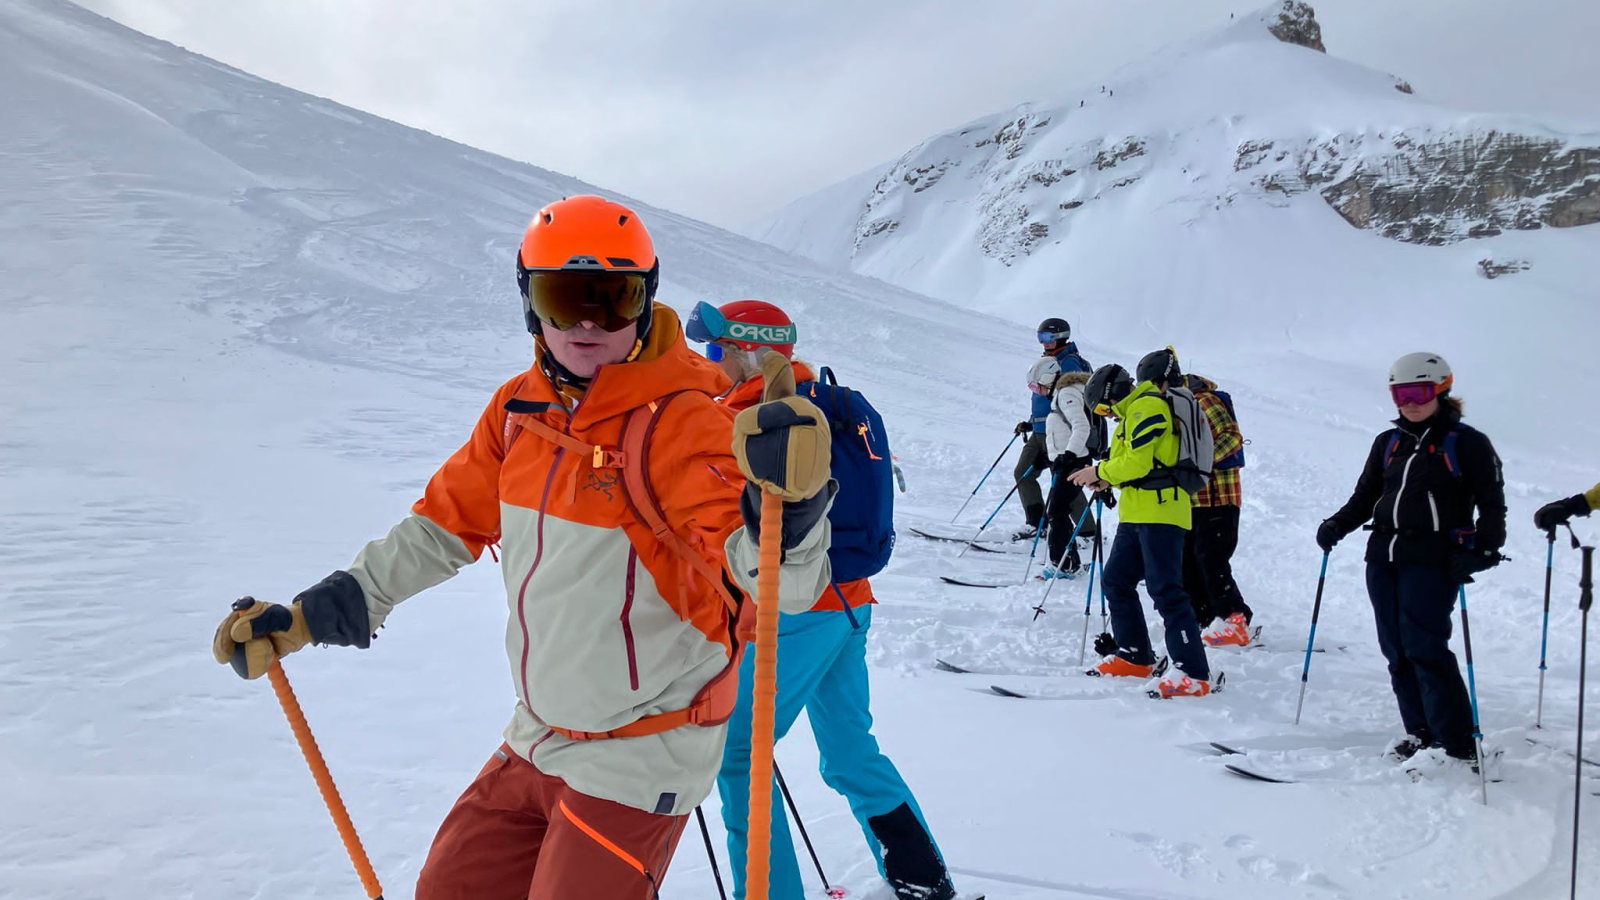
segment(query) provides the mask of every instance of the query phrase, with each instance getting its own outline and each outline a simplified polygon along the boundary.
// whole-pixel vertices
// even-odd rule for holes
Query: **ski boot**
[[[1033,541],[1039,534],[1039,530],[1038,526],[1032,525],[1025,525],[1024,527],[1014,532],[1011,536],[1010,540],[1014,542]]]
[[[1477,782],[1479,778],[1479,761],[1471,750],[1467,756],[1452,755],[1439,746],[1422,748],[1406,762],[1405,771],[1415,781],[1437,778],[1441,779]],[[1504,751],[1486,746],[1484,751],[1487,776],[1490,781],[1499,781],[1499,761]]]
[[[1248,646],[1251,640],[1249,626],[1242,613],[1234,613],[1226,618],[1213,621],[1201,634],[1202,642],[1211,647],[1232,646]]]
[[[1167,699],[1178,697],[1203,697],[1220,690],[1223,682],[1222,676],[1218,675],[1215,682],[1203,680],[1193,679],[1179,671],[1165,675],[1149,693],[1152,698]]]
[[[1422,739],[1411,734],[1407,734],[1387,745],[1383,755],[1392,762],[1401,763],[1409,761],[1419,752],[1425,748],[1426,742]]]
[[[1101,677],[1127,677],[1145,679],[1152,677],[1156,668],[1155,664],[1145,665],[1135,664],[1121,656],[1113,654],[1106,656],[1092,669],[1085,673],[1092,676]]]

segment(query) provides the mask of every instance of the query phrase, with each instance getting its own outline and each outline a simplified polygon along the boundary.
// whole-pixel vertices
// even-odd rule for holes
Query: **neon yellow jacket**
[[[1600,484],[1598,484],[1583,494],[1586,499],[1591,510],[1600,509]]]
[[[1119,520],[1131,524],[1172,524],[1188,530],[1192,522],[1190,494],[1178,488],[1151,490],[1126,485],[1150,475],[1157,462],[1170,466],[1177,462],[1181,441],[1172,426],[1170,406],[1149,381],[1141,383],[1122,401],[1111,409],[1118,422],[1112,439],[1110,458],[1096,467],[1100,478],[1120,488]]]

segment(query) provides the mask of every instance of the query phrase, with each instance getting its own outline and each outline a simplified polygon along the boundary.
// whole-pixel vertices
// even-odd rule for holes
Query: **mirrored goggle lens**
[[[619,331],[635,322],[644,312],[649,301],[646,274],[636,272],[596,272],[556,270],[552,271],[532,271],[528,273],[528,299],[535,314],[540,320],[559,330],[566,330],[588,320],[607,332]]]
[[[726,326],[726,320],[717,308],[701,300],[696,304],[684,326],[686,335],[691,340],[703,343],[713,342],[723,337]]]
[[[1065,336],[1057,332],[1039,331],[1036,337],[1041,344],[1057,342],[1065,339]]]
[[[1107,417],[1111,416],[1112,410],[1110,405],[1102,403],[1093,406],[1092,411],[1097,415],[1103,417]]]
[[[705,357],[712,362],[721,362],[724,357],[724,349],[722,345],[715,343],[707,343],[705,350]]]
[[[1037,394],[1044,395],[1049,393],[1049,388],[1044,385],[1031,382],[1029,386],[1031,391]]]
[[[1437,386],[1432,383],[1423,382],[1417,383],[1394,385],[1390,387],[1392,397],[1397,407],[1409,405],[1423,405],[1434,399],[1437,395]]]

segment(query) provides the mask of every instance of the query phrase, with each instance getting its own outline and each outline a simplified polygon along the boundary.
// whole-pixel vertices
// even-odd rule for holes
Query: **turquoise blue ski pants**
[[[865,649],[871,618],[871,605],[848,611],[816,611],[780,616],[774,740],[785,736],[802,710],[806,710],[818,746],[821,776],[826,784],[846,798],[882,875],[883,849],[867,820],[908,804],[931,841],[931,832],[909,788],[873,737]],[[745,898],[754,652],[741,661],[738,703],[729,723],[728,736],[718,781],[736,899]],[[799,866],[780,792],[773,786],[769,900],[805,900]]]

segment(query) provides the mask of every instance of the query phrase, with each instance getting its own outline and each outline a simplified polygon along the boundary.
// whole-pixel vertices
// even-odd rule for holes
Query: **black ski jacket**
[[[1506,507],[1500,459],[1486,435],[1461,422],[1461,414],[1445,402],[1438,413],[1419,424],[1397,419],[1396,428],[1377,435],[1351,499],[1330,520],[1342,538],[1371,520],[1367,560],[1445,566],[1455,549],[1466,544],[1480,551],[1499,551],[1506,537]],[[1453,461],[1445,452],[1447,437],[1452,431],[1456,433]]]

